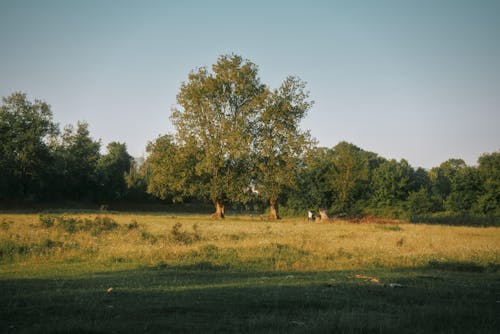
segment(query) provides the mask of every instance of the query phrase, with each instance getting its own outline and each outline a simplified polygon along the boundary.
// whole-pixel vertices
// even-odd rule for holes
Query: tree
[[[55,149],[55,154],[58,161],[59,189],[65,198],[76,199],[91,199],[95,197],[97,186],[97,166],[100,156],[100,141],[94,141],[90,136],[87,123],[78,121],[76,131],[72,125],[65,127],[60,143]]]
[[[210,198],[215,207],[214,218],[224,218],[224,206],[230,201],[246,202],[249,198],[247,189],[251,183],[251,156],[257,118],[268,92],[257,76],[257,66],[237,55],[220,56],[211,73],[205,66],[189,74],[188,81],[182,84],[177,99],[179,107],[174,109],[171,118],[176,130],[176,139],[179,145],[188,151],[197,153],[194,169],[197,179],[203,181],[191,183],[199,196]],[[208,180],[208,186],[204,181]]]
[[[450,194],[452,190],[452,180],[460,169],[467,167],[463,159],[450,159],[442,163],[438,167],[432,168],[429,174],[430,181],[431,187],[431,191],[433,195],[440,204],[443,209],[447,198]]]
[[[368,181],[369,173],[368,155],[367,157],[360,148],[352,144],[345,142],[341,142],[334,147],[334,154],[332,158],[332,170],[329,176],[329,183],[334,191],[334,206],[336,211],[343,212],[349,211],[362,187],[364,181]]]
[[[132,201],[145,201],[150,197],[147,191],[146,169],[145,169],[142,157],[137,159],[132,159],[131,166],[130,170],[125,174],[125,180],[127,187],[127,192],[126,199]]]
[[[305,153],[298,170],[296,189],[290,189],[285,193],[288,207],[297,211],[299,210],[303,211],[329,208],[332,204],[333,192],[329,182],[328,178],[331,173],[331,163],[334,153],[332,149],[323,147],[312,147]]]
[[[481,181],[478,169],[474,167],[464,166],[457,170],[455,174],[450,178],[451,182],[451,191],[445,202],[445,208],[450,211],[458,213],[466,213],[470,211],[475,203],[481,191]]]
[[[299,163],[305,150],[312,144],[309,133],[300,130],[299,124],[313,103],[307,100],[309,94],[304,91],[306,84],[296,77],[288,77],[283,83],[279,89],[270,92],[265,102],[265,106],[259,115],[255,140],[256,159],[256,174],[255,178],[256,188],[262,198],[269,201],[270,209],[269,218],[274,219],[279,219],[277,203],[285,187],[295,188]]]
[[[97,163],[97,167],[98,173],[100,190],[99,193],[102,199],[110,200],[122,198],[126,194],[127,188],[125,180],[125,174],[131,170],[132,158],[127,151],[126,144],[117,142],[112,142],[107,145],[108,153],[100,157]]]
[[[470,167],[465,164],[464,160],[460,159],[449,159],[430,171],[430,177],[431,189],[434,196],[441,203],[441,208],[458,213],[465,213],[470,211],[474,205],[481,191],[481,179],[479,171],[474,167]]]
[[[28,100],[26,94],[20,92],[16,92],[7,97],[2,99],[3,103],[0,107],[0,168],[1,172],[0,187],[0,198],[31,197],[37,197],[48,184],[47,175],[47,168],[50,163],[50,157],[48,145],[48,141],[58,133],[58,126],[53,122],[50,107],[47,103],[39,100],[32,102]]]
[[[403,159],[399,162],[393,159],[382,163],[373,173],[372,187],[373,191],[372,200],[377,207],[390,207],[401,203],[406,200],[410,192],[416,190],[413,177],[414,171],[407,161]]]
[[[433,211],[434,205],[432,201],[431,197],[428,191],[425,187],[421,187],[418,191],[413,191],[409,193],[407,201],[408,211],[410,217],[431,213]]]
[[[146,177],[147,181],[147,192],[164,200],[168,198],[176,202],[182,201],[184,197],[194,195],[200,192],[200,187],[209,183],[209,180],[202,180],[196,175],[195,170],[197,162],[197,153],[199,152],[197,147],[184,147],[176,144],[172,135],[165,135],[159,137],[153,142],[148,143],[146,150],[148,154],[145,164]]]
[[[483,214],[500,216],[500,210],[500,151],[489,154],[484,154],[479,157],[478,162],[478,168],[482,185],[482,189],[481,193],[477,199],[477,202],[474,209],[479,213]]]

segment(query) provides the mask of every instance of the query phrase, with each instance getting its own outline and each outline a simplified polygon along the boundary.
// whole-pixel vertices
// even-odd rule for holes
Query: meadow
[[[16,333],[74,332],[95,333],[123,332],[248,333],[499,333],[500,327],[500,227],[430,225],[378,220],[355,223],[338,220],[314,224],[303,218],[288,218],[278,221],[267,221],[259,216],[233,216],[217,222],[203,215],[107,213],[0,214],[0,331]]]

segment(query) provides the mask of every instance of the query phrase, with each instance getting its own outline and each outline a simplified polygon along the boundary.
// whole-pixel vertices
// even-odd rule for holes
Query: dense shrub
[[[12,240],[6,240],[2,239],[1,241],[0,239],[0,261],[12,261],[16,256],[20,255],[24,255],[28,253],[29,251],[29,246],[21,244],[19,244]]]
[[[72,217],[63,217],[65,216],[57,217],[44,215],[40,215],[39,220],[40,224],[45,228],[50,228],[54,226],[66,232],[71,233],[75,233],[78,231],[87,231],[94,235],[99,235],[104,232],[107,232],[118,229],[119,227],[118,223],[110,217],[97,217],[92,220],[87,218],[83,219],[79,219]]]
[[[173,242],[182,244],[187,245],[191,244],[196,241],[200,241],[202,239],[201,234],[196,223],[192,226],[193,230],[193,232],[189,232],[182,230],[181,231],[182,225],[181,223],[176,223],[172,228],[170,233],[170,237]]]
[[[86,219],[81,223],[81,230],[88,231],[93,235],[99,235],[104,232],[108,232],[116,229],[120,226],[112,218],[108,217],[96,217],[94,220]]]
[[[54,216],[46,215],[40,215],[39,218],[40,225],[45,228],[49,228],[53,226],[56,219]]]
[[[80,221],[75,218],[69,217],[59,217],[57,220],[57,227],[69,233],[75,233],[78,229],[77,225]]]
[[[41,242],[41,243],[37,244],[33,244],[30,249],[30,253],[39,255],[40,254],[49,254],[53,252],[55,248],[62,248],[64,245],[64,243],[60,241],[55,241],[50,239],[46,239]]]
[[[26,244],[18,243],[12,240],[0,240],[0,260],[5,262],[12,261],[19,257],[23,258],[32,255],[44,255],[52,253],[56,248],[62,248],[64,245],[64,243],[60,241],[55,241],[50,239],[46,239],[39,243]]]

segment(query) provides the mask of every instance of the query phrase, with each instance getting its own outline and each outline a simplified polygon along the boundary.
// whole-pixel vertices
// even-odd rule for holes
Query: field
[[[500,228],[369,222],[356,224],[347,222],[309,223],[303,218],[291,218],[273,222],[250,216],[230,217],[223,221],[214,221],[206,216],[171,214],[68,213],[53,215],[23,214],[0,214],[0,332],[24,333],[67,332],[106,333],[112,332],[251,333],[500,333]]]

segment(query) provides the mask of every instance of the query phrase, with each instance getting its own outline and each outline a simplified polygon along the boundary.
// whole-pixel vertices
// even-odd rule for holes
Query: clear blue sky
[[[92,137],[102,139],[103,145],[115,140],[127,143],[131,155],[138,156],[144,154],[146,142],[174,130],[168,118],[180,85],[193,68],[214,63],[220,54],[237,53],[258,64],[263,82],[275,87],[288,75],[297,75],[306,81],[315,104],[303,124],[318,139],[321,146],[333,146],[343,139],[388,158],[406,158],[413,165],[429,168],[453,157],[464,158],[468,164],[475,164],[480,153],[497,151],[500,147],[500,1],[461,0],[327,1],[156,1],[0,0],[0,96],[6,96],[15,91],[25,91],[31,99],[40,98],[51,104],[55,120],[63,126],[81,119],[89,122]]]

